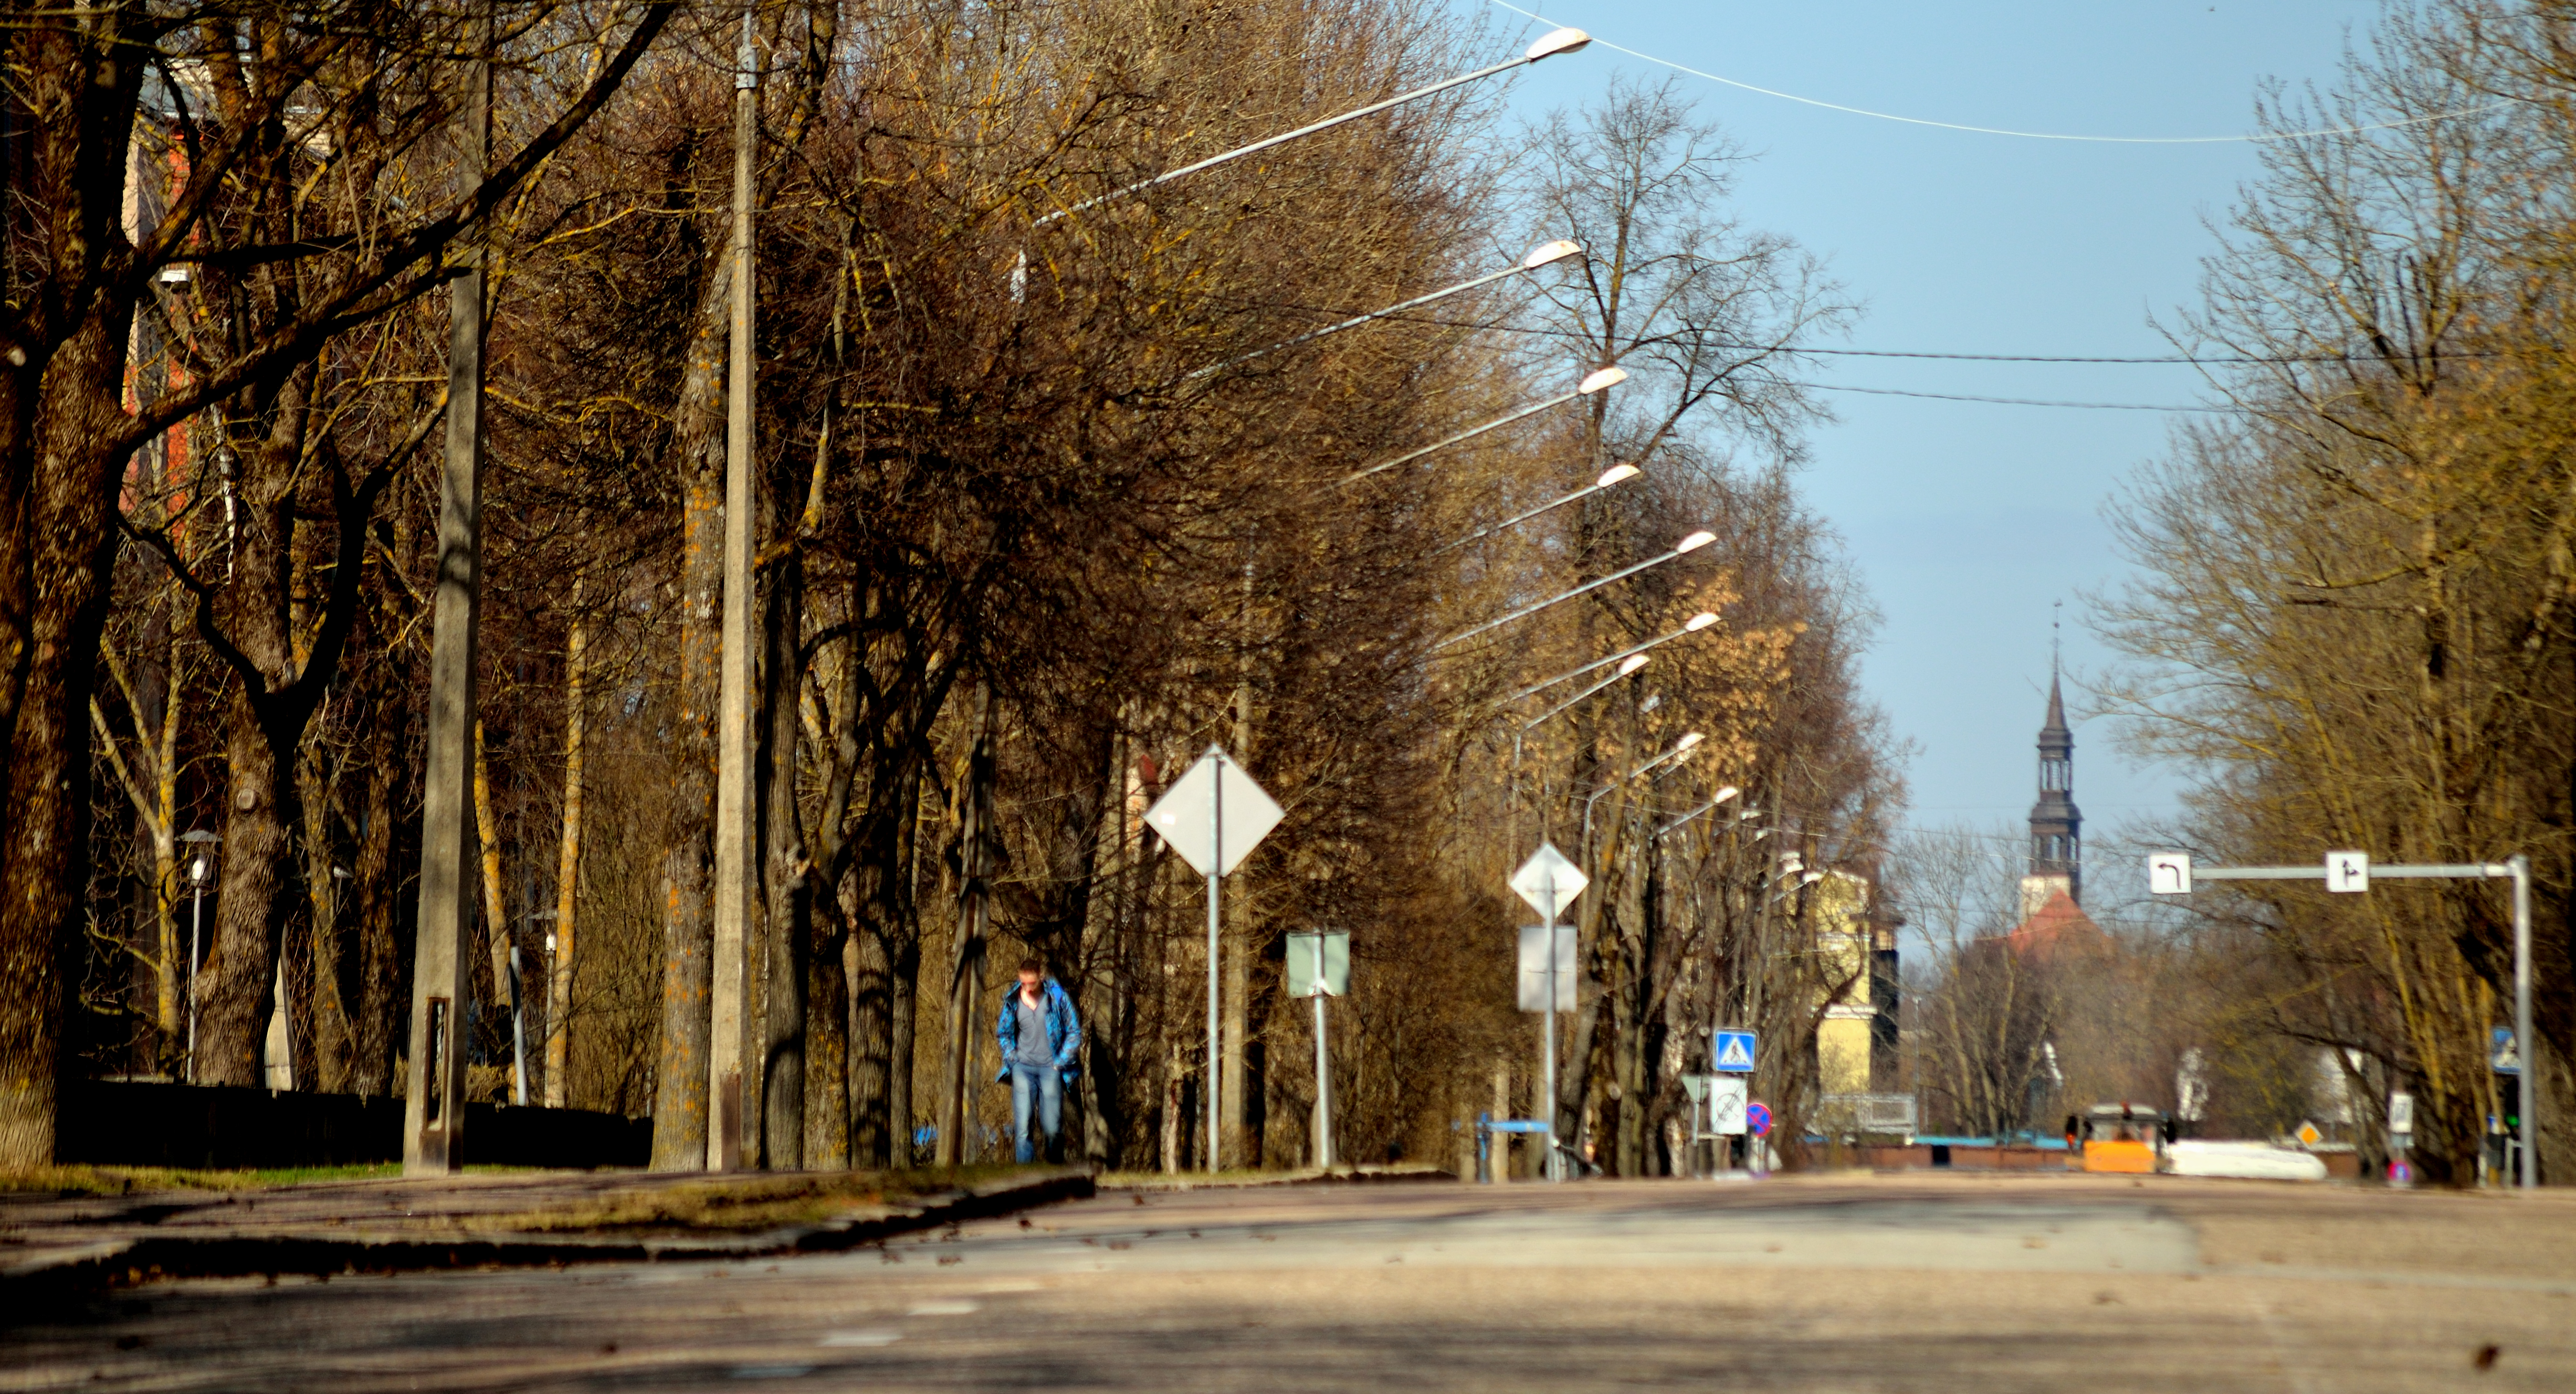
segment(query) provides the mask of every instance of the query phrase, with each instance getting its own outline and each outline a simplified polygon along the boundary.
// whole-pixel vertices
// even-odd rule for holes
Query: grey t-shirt
[[[1012,1005],[1017,1017],[1016,1028],[1017,1036],[1015,1062],[1042,1065],[1051,1064],[1053,1060],[1046,1023],[1047,1013],[1047,999],[1042,986],[1036,1007],[1029,1006],[1024,994],[1016,992],[1012,995]]]

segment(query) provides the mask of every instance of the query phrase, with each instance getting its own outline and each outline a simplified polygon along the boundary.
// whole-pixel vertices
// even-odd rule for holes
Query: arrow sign
[[[1201,876],[1231,874],[1282,818],[1282,810],[1256,782],[1218,748],[1213,746],[1147,810],[1147,824]],[[1212,846],[1210,802],[1221,795],[1222,858]]]
[[[1588,885],[1588,878],[1577,866],[1550,843],[1545,843],[1511,876],[1510,885],[1537,912],[1552,921],[1579,897]]]
[[[2154,853],[2149,857],[2150,889],[2152,893],[2162,895],[2190,894],[2193,890],[2192,863],[2189,854],[2177,852]]]
[[[1756,1032],[1747,1030],[1719,1030],[1714,1033],[1712,1048],[1713,1069],[1720,1072],[1749,1073],[1755,1069]]]

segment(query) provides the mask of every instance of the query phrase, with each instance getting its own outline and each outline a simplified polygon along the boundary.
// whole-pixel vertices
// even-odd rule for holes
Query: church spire
[[[2045,721],[2038,734],[2038,796],[2029,816],[2030,854],[2024,885],[2025,915],[2045,901],[2049,892],[2061,889],[2080,904],[2081,880],[2080,834],[2081,814],[2072,799],[2072,733],[2066,722],[2060,678],[2053,639],[2052,672]]]

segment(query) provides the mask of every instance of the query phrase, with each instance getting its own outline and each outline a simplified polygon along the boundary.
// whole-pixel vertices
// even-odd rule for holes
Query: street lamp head
[[[1650,660],[1650,656],[1645,654],[1635,654],[1624,660],[1617,666],[1616,675],[1623,677],[1644,667]]]
[[[1583,243],[1570,239],[1556,239],[1536,245],[1526,254],[1521,263],[1522,270],[1532,270],[1568,257],[1580,255],[1584,250]]]
[[[206,881],[209,870],[209,861],[205,856],[200,855],[194,859],[191,868],[191,880],[200,883]]]
[[[1525,50],[1525,61],[1535,62],[1550,56],[1578,51],[1591,43],[1591,35],[1577,28],[1567,27],[1557,29],[1540,37]]]
[[[1643,472],[1636,465],[1623,463],[1612,466],[1596,479],[1596,488],[1607,488],[1637,476]]]
[[[180,841],[191,843],[216,843],[220,841],[219,836],[213,832],[200,829],[194,829],[180,835]]]
[[[1718,622],[1719,616],[1714,612],[1701,612],[1691,617],[1683,626],[1684,632],[1697,632]]]
[[[1691,731],[1686,733],[1677,741],[1676,752],[1688,751],[1701,743],[1705,738],[1702,732]]]
[[[1589,395],[1626,381],[1628,374],[1623,368],[1612,366],[1596,370],[1582,379],[1577,388],[1578,395]]]
[[[1711,801],[1711,807],[1722,804],[1738,796],[1741,790],[1736,786],[1722,786]]]
[[[1676,554],[1686,553],[1708,545],[1717,539],[1713,531],[1701,530],[1688,535],[1674,546]]]

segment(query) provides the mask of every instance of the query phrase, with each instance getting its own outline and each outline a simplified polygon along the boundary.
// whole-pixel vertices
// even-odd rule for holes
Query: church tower
[[[2029,815],[2030,849],[2027,874],[2022,881],[2023,916],[2026,920],[2058,890],[2081,904],[2080,812],[2072,800],[2072,734],[2065,720],[2061,690],[2054,663],[2045,722],[2038,735],[2038,797]]]

